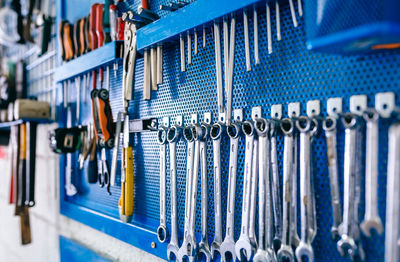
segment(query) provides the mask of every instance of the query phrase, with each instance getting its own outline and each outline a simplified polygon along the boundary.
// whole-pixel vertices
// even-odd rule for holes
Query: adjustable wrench
[[[296,123],[296,127],[300,132],[300,176],[301,222],[301,240],[299,245],[295,251],[297,260],[301,262],[304,257],[307,257],[308,261],[314,261],[314,253],[311,244],[313,236],[311,236],[314,230],[311,224],[312,222],[310,218],[312,216],[313,208],[309,206],[311,205],[310,201],[314,196],[312,195],[311,170],[311,121],[308,117],[301,116]]]
[[[280,190],[279,173],[278,168],[277,145],[277,140],[276,140],[278,128],[278,124],[277,120],[271,119],[270,134],[271,158],[271,172],[272,170],[271,183],[272,197],[273,211],[274,219],[273,217],[274,227],[274,237],[273,241],[274,249],[277,250],[281,247],[282,233],[282,206]]]
[[[179,244],[178,235],[178,230],[177,207],[177,197],[176,178],[177,180],[176,173],[176,144],[179,140],[181,136],[182,131],[182,127],[178,125],[175,125],[168,130],[167,135],[167,141],[169,142],[170,156],[170,164],[171,186],[171,235],[170,242],[167,248],[167,256],[169,260],[177,259],[178,257]]]
[[[399,223],[400,207],[399,203],[400,195],[400,161],[397,159],[400,159],[400,122],[392,124],[389,130],[388,154],[387,173],[387,177],[386,220],[386,227],[387,229],[385,235],[385,262],[395,262],[399,261],[399,245],[398,247],[399,231],[400,226]]]
[[[327,147],[328,166],[329,170],[330,187],[331,201],[333,216],[333,224],[331,228],[332,237],[335,241],[339,240],[340,236],[338,231],[340,223],[342,222],[342,218],[340,198],[338,177],[337,148],[337,137],[336,118],[329,116],[323,121],[323,128],[325,131]]]
[[[342,121],[345,128],[345,144],[344,167],[344,204],[343,221],[341,227],[341,239],[337,243],[337,247],[342,256],[351,254],[356,252],[357,246],[354,239],[352,237],[352,225],[354,218],[354,210],[355,182],[356,168],[355,164],[356,160],[356,147],[358,118],[357,116],[350,113],[348,113],[343,116]]]
[[[291,193],[292,184],[293,152],[293,139],[294,125],[291,119],[286,118],[281,121],[281,128],[285,136],[284,139],[284,144],[283,185],[283,222],[282,243],[280,249],[278,250],[277,257],[278,261],[287,261],[294,262],[294,256],[293,251],[291,246],[292,242],[291,219],[291,202],[292,198]]]
[[[366,176],[365,197],[366,201],[365,212],[365,216],[363,221],[360,226],[364,234],[369,237],[371,236],[371,230],[374,229],[379,234],[383,234],[383,227],[378,211],[378,197],[377,193],[378,189],[378,153],[379,149],[378,144],[379,139],[378,130],[378,121],[379,115],[377,111],[373,110],[365,111],[363,116],[367,124],[366,135],[366,162],[365,166]]]
[[[196,242],[194,238],[194,246],[193,241],[194,234],[192,235],[192,229],[191,231],[192,223],[192,204],[193,196],[194,168],[194,158],[195,143],[192,130],[192,126],[188,126],[184,128],[183,133],[184,137],[187,142],[187,159],[186,178],[185,213],[184,236],[183,242],[181,246],[178,251],[178,259],[176,260],[183,261],[185,257],[190,261],[194,261],[197,250]],[[198,158],[197,160],[197,175],[198,173]],[[196,179],[196,190],[197,188],[197,177]],[[198,157],[198,151],[197,154]],[[193,232],[194,233],[194,228]]]
[[[207,165],[207,154],[206,141],[208,137],[210,128],[208,123],[203,123],[200,125],[194,125],[193,134],[196,141],[199,141],[200,158],[201,168],[201,240],[199,244],[198,249],[199,256],[204,256],[206,261],[208,262],[212,260],[212,256],[209,245],[207,236],[208,226],[207,228],[208,222],[207,218],[208,210],[208,198]]]
[[[242,215],[241,233],[239,238],[235,245],[235,251],[237,258],[241,261],[246,258],[249,261],[253,256],[255,252],[256,247],[254,241],[250,237],[250,231],[251,209],[252,180],[252,173],[253,169],[252,166],[254,162],[253,160],[254,140],[254,127],[251,121],[244,121],[242,128],[243,133],[246,135],[245,150],[245,158],[243,190]]]
[[[253,260],[254,261],[263,261],[267,262],[276,260],[274,251],[271,246],[272,242],[272,223],[270,223],[272,218],[271,200],[270,181],[270,143],[268,134],[269,130],[269,122],[262,118],[257,118],[256,121],[255,128],[258,134],[259,140],[259,201],[258,199],[259,207],[259,229],[258,248]]]
[[[220,251],[220,246],[222,242],[222,214],[221,191],[221,166],[220,153],[221,137],[225,129],[225,125],[219,122],[211,126],[210,133],[210,137],[212,138],[213,142],[214,169],[214,199],[215,221],[215,233],[213,242],[211,245],[211,252],[214,259]]]
[[[158,240],[162,243],[166,241],[169,236],[168,229],[166,223],[166,153],[167,131],[167,127],[162,126],[158,131],[157,136],[158,142],[160,145],[160,225],[157,230],[157,234]]]
[[[230,138],[230,147],[229,168],[228,187],[227,206],[226,229],[226,234],[224,240],[220,246],[221,258],[221,262],[229,261],[229,257],[234,261],[236,260],[235,245],[234,237],[235,201],[236,186],[237,166],[237,162],[239,141],[241,133],[241,123],[237,121],[227,126],[227,133]]]

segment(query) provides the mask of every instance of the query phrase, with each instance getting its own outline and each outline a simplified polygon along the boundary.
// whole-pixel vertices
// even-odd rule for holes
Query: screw
[[[152,249],[156,248],[156,243],[155,242],[151,242],[151,248],[154,248]]]

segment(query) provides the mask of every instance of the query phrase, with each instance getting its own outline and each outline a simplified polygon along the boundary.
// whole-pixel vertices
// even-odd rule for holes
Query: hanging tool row
[[[371,237],[373,231],[379,234],[383,234],[383,227],[378,212],[378,159],[377,154],[379,147],[378,121],[380,117],[387,118],[394,109],[394,93],[381,93],[376,96],[376,109],[366,108],[366,96],[355,96],[351,98],[351,113],[341,113],[341,99],[337,98],[328,100],[329,117],[324,118],[320,117],[319,101],[315,100],[307,103],[308,116],[300,116],[300,103],[289,104],[289,118],[281,119],[282,107],[276,105],[271,108],[271,119],[263,119],[261,107],[252,108],[252,119],[244,122],[242,110],[234,110],[234,122],[227,124],[220,120],[211,125],[211,113],[204,114],[204,122],[198,123],[197,114],[192,115],[190,124],[183,126],[183,117],[177,116],[175,124],[169,127],[169,119],[165,117],[158,131],[157,140],[160,145],[160,225],[157,231],[159,242],[169,241],[167,251],[168,259],[180,261],[187,259],[191,261],[201,259],[209,261],[220,256],[222,261],[231,259],[262,261],[302,261],[315,261],[312,243],[317,233],[317,222],[313,170],[315,166],[313,159],[313,143],[321,126],[325,130],[333,215],[332,236],[341,255],[350,257],[353,261],[365,261],[365,255],[362,245],[360,229],[366,237]],[[386,236],[386,261],[397,261],[398,220],[399,172],[396,161],[400,147],[398,143],[399,130],[398,113],[396,108],[396,119],[389,129],[388,179],[386,228],[390,229]],[[179,241],[178,230],[176,153],[177,143],[182,140],[186,141],[186,183],[183,242]],[[207,140],[212,140],[213,150],[215,230],[213,243],[209,246],[207,234],[208,191],[207,185]],[[238,161],[238,148],[244,135],[245,153],[240,239],[234,240],[236,180]],[[230,148],[228,176],[226,218],[222,217],[222,196],[221,139],[224,135],[230,138]],[[166,223],[166,155],[167,145],[169,145],[170,158],[171,234]],[[197,241],[195,235],[195,225],[199,169],[201,174],[201,241]],[[284,136],[283,169],[283,193],[280,192],[279,167],[277,152],[277,138],[280,134]],[[338,156],[337,140],[337,127],[339,121],[343,124],[345,136],[344,156]],[[343,210],[340,200],[338,157],[344,157]],[[364,187],[361,183],[362,179],[363,162],[365,162],[365,216],[361,223],[359,210]],[[297,231],[297,204],[298,194],[300,198],[301,238]],[[258,239],[256,239],[256,219],[258,201]],[[222,236],[223,221],[226,221],[226,236]],[[298,172],[300,177],[300,192],[297,192]],[[362,158],[363,146],[365,142],[366,158]],[[363,135],[365,128],[366,138],[364,142]]]

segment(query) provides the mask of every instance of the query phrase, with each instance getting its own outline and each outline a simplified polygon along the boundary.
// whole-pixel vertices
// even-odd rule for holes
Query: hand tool
[[[112,41],[111,36],[111,23],[110,8],[112,4],[115,1],[109,0],[105,0],[104,3],[103,8],[103,12],[102,23],[104,31],[105,39],[105,43],[108,43]]]
[[[117,6],[113,4],[111,4],[109,8],[109,12],[110,18],[109,17],[110,23],[110,36],[112,41],[116,41],[118,38],[117,22],[118,16],[117,11],[118,13]]]
[[[280,126],[284,135],[284,155],[283,162],[284,160],[283,169],[283,224],[282,243],[280,249],[278,250],[277,257],[278,261],[294,261],[294,254],[292,248],[292,238],[290,224],[291,226],[291,203],[292,179],[293,157],[293,140],[294,124],[291,119],[286,118],[281,121]]]
[[[207,47],[206,46],[206,32],[205,25],[203,25],[203,48]]]
[[[191,64],[192,62],[192,52],[191,35],[189,31],[187,31],[187,50],[188,64]]]
[[[258,191],[259,215],[258,224],[259,226],[258,249],[252,261],[262,261],[269,262],[275,259],[275,254],[271,247],[273,234],[269,229],[272,229],[269,225],[272,217],[270,185],[270,143],[268,134],[269,130],[269,122],[262,118],[256,118],[255,124],[255,128],[257,132],[259,141],[259,170],[259,187]]]
[[[356,252],[357,246],[354,239],[351,237],[352,231],[352,222],[354,219],[354,215],[353,211],[354,209],[355,181],[356,165],[355,167],[356,157],[356,147],[357,133],[356,129],[358,124],[358,117],[350,113],[346,113],[342,118],[342,122],[345,128],[345,143],[344,166],[344,202],[343,221],[341,227],[341,239],[337,242],[337,246],[338,250],[342,256],[346,255],[350,255]]]
[[[109,168],[106,157],[106,152],[104,147],[102,148],[101,149],[101,161],[98,162],[98,182],[100,187],[106,187],[108,194],[111,195],[110,188],[110,177]]]
[[[215,223],[215,230],[214,239],[211,245],[211,253],[214,260],[219,253],[220,255],[220,246],[222,242],[222,220],[221,185],[221,148],[220,150],[222,134],[223,134],[225,130],[225,125],[220,121],[211,126],[210,131],[210,136],[213,141],[213,153],[214,175],[214,201]]]
[[[114,144],[112,159],[112,162],[110,178],[110,185],[113,186],[115,185],[115,181],[117,170],[118,155],[119,149],[120,140],[121,126],[122,118],[124,117],[124,113],[122,112],[118,112],[116,126]]]
[[[291,215],[290,222],[291,220],[290,226],[292,241],[292,247],[294,251],[299,246],[300,240],[297,230],[297,198],[298,196],[297,191],[297,186],[298,174],[297,170],[298,162],[298,133],[295,128],[293,131],[293,154],[292,161],[293,165],[292,170],[292,176],[291,174],[292,179],[291,184],[292,182],[291,195],[292,199],[291,200],[291,208],[290,215]],[[296,126],[298,121],[298,117],[292,111],[289,115],[292,120],[294,126]]]
[[[198,35],[196,27],[194,30],[194,55],[197,55],[198,51]]]
[[[255,64],[259,64],[260,62],[259,54],[258,41],[258,17],[256,5],[255,3],[253,6],[253,11],[254,29],[254,54]]]
[[[144,78],[143,83],[144,86],[143,91],[143,99],[146,100],[150,100],[151,98],[151,55],[149,50],[147,48],[144,52],[144,66],[143,75],[144,73],[143,80]]]
[[[236,18],[234,14],[232,14],[231,17],[230,35],[229,52],[228,73],[228,78],[226,90],[226,123],[229,125],[231,122],[232,108],[232,104],[233,82],[233,77],[234,65],[235,59],[234,61],[235,49],[235,38]]]
[[[75,51],[74,54],[74,58],[78,57],[82,54],[80,52],[81,48],[79,40],[80,34],[80,30],[79,32],[80,26],[79,28],[80,20],[79,18],[78,21],[77,19],[73,25],[73,38],[72,38]]]
[[[199,140],[200,159],[201,167],[201,240],[198,246],[199,259],[205,258],[203,259],[208,262],[212,260],[212,256],[209,245],[207,233],[208,233],[208,188],[207,161],[207,140],[209,136],[210,129],[211,115],[210,113],[204,113],[204,122],[200,125],[195,125],[193,128],[193,134],[196,141]]]
[[[390,126],[389,130],[388,151],[387,176],[386,213],[386,221],[385,228],[386,226],[385,239],[385,253],[384,258],[386,262],[394,262],[399,261],[399,248],[398,244],[400,223],[399,221],[400,211],[399,199],[400,199],[400,168],[398,159],[400,158],[400,123],[396,122]]]
[[[273,244],[275,250],[279,250],[282,240],[282,206],[280,190],[280,184],[278,168],[277,144],[278,120],[273,118],[271,121],[270,131],[271,155],[271,167],[272,175],[271,180],[272,194],[274,221],[274,235]]]
[[[157,47],[157,84],[162,84],[163,82],[163,48],[162,44],[158,44]]]
[[[64,60],[64,61],[68,61],[74,58],[74,54],[75,50],[74,51],[73,36],[73,28],[71,24],[70,25],[68,21],[63,21],[59,24],[62,29],[60,28],[59,33],[61,34],[62,32],[62,37],[60,36],[60,40],[62,47],[63,45],[62,52],[62,56]]]
[[[66,160],[65,179],[65,191],[67,196],[72,196],[76,194],[77,193],[77,189],[76,188],[72,183],[72,164],[71,155],[72,154],[68,153],[66,155]],[[71,125],[71,111],[69,106],[68,105],[67,112],[67,127],[68,129]]]
[[[185,72],[186,70],[185,64],[186,62],[185,63],[184,42],[183,36],[184,35],[180,34],[180,54],[181,68],[181,72]]]
[[[167,256],[169,260],[177,259],[178,257],[179,244],[178,235],[178,222],[177,213],[178,215],[177,206],[177,183],[176,185],[177,180],[176,173],[177,169],[176,164],[176,144],[179,140],[181,136],[181,132],[182,127],[180,125],[176,124],[169,129],[167,135],[167,141],[169,142],[170,156],[170,169],[171,193],[170,191],[171,197],[171,235],[170,242],[167,247]]]
[[[291,15],[294,27],[297,27],[298,25],[298,24],[294,8],[293,0],[289,0],[289,3]]]
[[[251,217],[250,218],[251,208],[251,201],[252,179],[252,166],[254,162],[253,160],[254,140],[254,129],[253,124],[249,121],[244,121],[242,128],[243,133],[246,135],[245,148],[245,157],[243,193],[242,212],[242,220],[240,236],[235,245],[235,250],[236,256],[239,261],[246,259],[249,261],[253,256],[256,248],[250,238],[250,234],[249,230]]]
[[[280,41],[281,39],[281,33],[280,16],[280,10],[279,1],[277,1],[275,2],[276,16],[276,26],[277,36],[277,40]]]
[[[91,138],[89,132],[87,129],[82,129],[80,133],[80,137],[81,141],[80,150],[78,158],[79,168],[81,170],[83,169],[85,160],[87,159],[90,153],[90,150],[92,146],[91,141],[92,143]]]
[[[229,35],[228,22],[228,18],[229,17],[225,16],[223,18],[223,50],[224,54],[223,55],[224,61],[224,65],[225,69],[224,72],[224,76],[225,92],[227,93],[228,84],[229,80],[228,81],[229,56]]]
[[[103,22],[104,9],[103,4],[98,4],[97,3],[95,13],[96,11],[95,20],[95,28],[97,39],[97,43],[96,48],[103,46],[105,42],[105,34]]]
[[[221,45],[220,36],[219,25],[218,21],[214,21],[214,29],[215,49],[216,69],[217,90],[218,111],[220,113],[224,113],[223,95],[224,89],[223,91],[222,80],[222,74],[221,53]]]
[[[340,237],[338,229],[340,224],[342,221],[341,205],[340,200],[339,185],[339,181],[337,151],[337,137],[336,118],[329,116],[323,121],[323,128],[325,131],[327,147],[328,164],[330,184],[331,203],[332,207],[333,217],[333,224],[331,228],[332,238],[337,242]]]
[[[314,254],[313,249],[311,245],[312,238],[310,234],[312,230],[310,230],[311,227],[309,218],[310,216],[309,212],[310,210],[309,206],[310,204],[309,199],[314,198],[311,194],[311,170],[310,172],[311,164],[310,158],[311,152],[311,133],[310,135],[311,121],[306,117],[300,117],[296,123],[297,127],[300,132],[300,173],[301,217],[301,240],[299,245],[295,250],[297,260],[301,261],[305,257],[310,261],[314,261]]]
[[[85,17],[78,20],[78,37],[79,53],[81,55],[85,54],[88,50],[88,46],[86,34],[89,32],[87,32],[86,23],[87,25],[86,17]]]
[[[32,241],[31,234],[30,223],[29,208],[26,206],[25,206],[21,208],[20,218],[21,238],[21,244],[23,245],[30,244]]]
[[[197,194],[197,186],[199,162],[199,154],[198,147],[196,150],[191,124],[183,129],[183,135],[187,143],[187,151],[186,182],[185,209],[184,239],[181,246],[178,251],[177,261],[184,261],[185,258],[190,261],[194,261],[197,251],[197,243],[194,234],[194,226],[192,231],[192,226],[194,221],[191,215],[196,211],[191,208],[193,207],[192,202],[196,200]],[[194,189],[193,184],[196,184],[195,195],[193,191]]]
[[[157,91],[158,88],[157,83],[157,74],[158,76],[157,67],[157,49],[155,48],[151,48],[150,52],[151,70],[151,89],[155,91]]]
[[[123,143],[123,148],[121,166],[121,194],[118,205],[119,209],[120,218],[123,222],[128,223],[131,221],[133,213],[134,203],[134,183],[133,150],[129,143],[129,115],[125,114],[124,124]]]
[[[300,0],[298,0],[298,7],[299,11],[298,9],[299,13],[299,16],[302,17],[303,15],[302,1]]]
[[[96,32],[91,29],[92,25],[92,23],[96,23],[92,21],[92,17],[91,12],[92,14],[92,8],[91,11],[87,18],[86,17],[85,24],[85,31],[84,29],[85,36],[85,40],[87,44],[86,48],[86,52],[90,52],[92,49],[93,40],[92,39],[93,34],[92,31],[94,32]],[[94,27],[94,24],[93,25]]]
[[[241,128],[242,130],[241,121],[241,116],[239,116],[239,119],[235,118],[235,122],[227,125],[227,133],[230,138],[230,147],[229,164],[228,187],[227,206],[226,229],[226,234],[224,239],[220,247],[221,261],[229,261],[229,257],[234,261],[236,260],[235,245],[234,236],[235,202],[236,186],[237,166],[239,141],[241,136]]]
[[[271,19],[269,3],[267,1],[266,6],[266,12],[267,30],[267,36],[268,48],[268,52],[270,55],[273,51],[272,50],[272,41],[271,24]],[[279,4],[278,7],[279,9]]]
[[[88,166],[88,178],[87,176],[88,183],[93,183],[91,184],[97,183],[98,179],[98,166],[96,148],[97,150],[97,145],[96,141],[97,139],[94,133],[94,129],[93,125],[89,125],[91,126],[89,127],[91,131],[92,137],[90,144],[92,145],[90,151],[90,156]]]
[[[16,195],[17,191],[16,187],[18,174],[18,169],[19,147],[18,145],[19,141],[19,126],[11,126],[10,139],[10,151],[11,167],[10,171],[11,175],[10,186],[9,204],[15,204],[16,202]]]
[[[20,149],[18,175],[18,181],[17,200],[16,205],[21,208],[25,207],[26,193],[26,186],[27,165],[27,136],[26,123],[20,125],[20,144],[19,142]],[[19,210],[22,212],[22,209]]]
[[[41,23],[42,28],[41,39],[40,41],[41,51],[40,55],[44,55],[48,50],[48,46],[50,41],[51,41],[52,26],[54,22],[54,18],[52,15],[52,6],[50,1],[45,1],[44,7],[37,9],[39,10],[43,10],[43,14],[41,15],[43,20],[42,25]]]
[[[244,33],[245,49],[246,67],[246,71],[251,71],[250,51],[249,36],[248,23],[248,19],[247,10],[245,9],[243,9],[243,21]]]
[[[80,112],[81,94],[81,80],[80,76],[79,76],[75,78],[75,84],[77,97],[76,106],[76,120],[78,127],[80,124]]]
[[[160,224],[157,230],[157,235],[159,242],[163,243],[169,239],[169,234],[166,222],[166,164],[166,145],[167,139],[168,123],[164,123],[157,132],[157,141],[160,145]]]
[[[37,123],[33,122],[26,122],[26,163],[27,167],[26,172],[26,182],[25,190],[26,188],[25,201],[25,206],[32,207],[35,205],[35,170],[36,164],[35,166],[36,154],[36,143]]]
[[[360,226],[364,234],[369,237],[371,236],[371,230],[373,229],[379,234],[383,234],[383,228],[381,220],[379,216],[378,209],[378,197],[377,193],[378,189],[378,153],[379,149],[378,140],[379,142],[378,123],[379,115],[377,111],[373,110],[369,110],[364,112],[363,116],[367,124],[366,139],[366,149],[365,172],[366,181],[365,190],[365,197],[366,201],[365,212],[365,216],[363,221]]]
[[[31,33],[32,19],[34,7],[35,7],[35,0],[29,0],[28,4],[29,4],[28,12],[24,17],[23,25],[24,23],[23,30],[23,37],[25,40],[26,41],[30,42],[34,42]]]

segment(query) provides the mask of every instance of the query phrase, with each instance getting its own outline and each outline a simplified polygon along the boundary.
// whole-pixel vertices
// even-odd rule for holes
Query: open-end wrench
[[[400,211],[400,206],[399,202],[400,196],[400,156],[400,122],[391,125],[389,129],[388,152],[387,175],[386,219],[385,246],[385,262],[399,262],[399,231],[400,225],[399,221]]]
[[[210,132],[210,136],[213,141],[214,177],[214,200],[215,222],[215,230],[214,239],[211,245],[211,252],[214,260],[220,253],[220,246],[222,242],[222,214],[221,191],[221,164],[220,153],[221,139],[223,132],[224,134],[225,126],[222,122],[218,122],[211,126]]]
[[[329,171],[330,187],[331,201],[333,216],[333,224],[331,228],[332,238],[336,241],[338,241],[340,237],[339,231],[338,231],[340,223],[342,222],[342,216],[340,198],[339,187],[339,183],[337,152],[337,129],[336,127],[337,123],[336,118],[329,116],[323,121],[323,128],[325,131],[327,147],[328,167]]]
[[[177,180],[176,173],[176,144],[181,137],[182,129],[180,125],[175,125],[168,130],[167,137],[167,141],[169,142],[170,156],[170,165],[171,187],[171,235],[170,242],[167,248],[167,256],[169,260],[173,260],[178,258],[179,243],[178,236],[178,230],[177,207],[177,189],[176,184]]]
[[[314,197],[312,195],[311,184],[311,136],[310,131],[311,125],[311,121],[309,118],[302,116],[296,122],[296,126],[300,133],[300,185],[301,219],[301,240],[299,246],[295,249],[296,257],[298,261],[302,261],[305,256],[308,260],[306,261],[314,261],[314,254],[313,249],[311,245],[312,238],[311,234],[313,230],[310,228],[312,228],[310,216],[312,215],[309,213],[314,211],[310,207],[310,199]]]
[[[230,138],[230,148],[229,167],[228,188],[227,207],[226,230],[226,234],[224,240],[220,246],[221,260],[223,262],[233,260],[231,261],[236,261],[235,245],[234,236],[235,200],[236,186],[237,166],[238,148],[241,131],[241,123],[235,120],[235,122],[227,126],[227,133]]]
[[[364,219],[360,226],[364,234],[369,237],[371,236],[371,230],[373,229],[379,234],[383,234],[383,227],[378,211],[378,197],[377,193],[378,189],[378,153],[379,149],[378,144],[379,139],[378,130],[378,121],[379,115],[377,111],[373,110],[369,110],[362,114],[367,124],[366,133],[366,153],[365,176],[366,178],[365,195],[366,202]]]
[[[178,251],[178,259],[176,260],[183,261],[185,257],[190,261],[194,261],[196,255],[197,249],[197,245],[193,246],[193,237],[191,230],[192,206],[192,199],[193,201],[192,193],[193,187],[192,187],[194,175],[194,158],[195,143],[191,125],[184,128],[183,133],[184,137],[187,142],[187,156],[186,179],[185,209],[184,239],[181,246]],[[197,188],[197,180],[196,182],[196,190]],[[198,168],[198,162],[197,164],[197,170]],[[196,240],[194,242],[196,245]]]
[[[167,131],[167,127],[161,127],[157,132],[157,139],[160,146],[160,224],[157,230],[157,234],[158,240],[162,243],[168,239],[169,235],[168,229],[166,223],[166,153]]]
[[[249,229],[250,225],[251,201],[252,175],[252,171],[254,143],[254,127],[251,121],[244,121],[242,128],[243,132],[246,136],[245,149],[245,160],[243,188],[242,216],[241,232],[238,240],[235,245],[235,251],[237,258],[241,261],[245,259],[250,260],[254,254],[256,248],[253,241],[250,238],[250,234]]]
[[[298,160],[297,162],[298,156],[297,158],[298,150],[298,138],[296,130],[294,128],[293,133],[293,155],[292,162],[293,164],[291,178],[292,179],[291,184],[292,182],[291,195],[292,199],[291,200],[291,209],[290,213],[291,217],[290,221],[291,221],[290,225],[291,229],[292,245],[294,251],[298,246],[300,242],[300,239],[297,230],[297,186],[298,174],[297,170]],[[297,117],[293,116],[292,117],[293,124],[294,126],[297,122]]]
[[[311,243],[314,239],[317,233],[317,225],[316,206],[315,202],[316,204],[314,185],[313,164],[312,166],[313,160],[313,155],[311,152],[310,157],[309,165],[310,175],[310,196],[311,196],[309,200],[310,202],[308,214],[309,215],[310,235],[310,241]],[[310,147],[312,146],[314,139],[315,136],[318,130],[318,126],[319,124],[317,119],[315,118],[311,118],[310,127],[310,140],[311,144]]]
[[[291,119],[286,118],[281,121],[281,128],[284,135],[284,144],[283,185],[283,222],[282,243],[280,249],[278,250],[277,257],[278,261],[294,261],[294,254],[291,245],[292,240],[290,224],[291,224],[291,202],[292,198],[291,193],[292,182],[293,156],[293,139],[294,125]]]
[[[345,143],[344,166],[344,204],[343,221],[341,226],[341,239],[337,243],[338,250],[342,256],[346,255],[350,255],[356,252],[357,246],[354,239],[351,237],[354,212],[355,178],[356,168],[355,164],[356,160],[356,146],[358,118],[355,114],[347,113],[342,117],[342,121],[345,128]]]
[[[200,158],[201,168],[201,240],[198,246],[198,254],[199,258],[204,257],[204,261],[208,262],[212,260],[212,256],[209,245],[207,236],[208,226],[207,228],[208,222],[207,218],[208,212],[208,200],[207,163],[207,154],[206,141],[208,137],[210,128],[208,123],[202,123],[201,125],[195,124],[193,130],[193,134],[196,141],[200,140],[199,141]]]
[[[280,190],[279,173],[278,168],[277,145],[277,141],[278,121],[274,119],[271,120],[270,133],[271,159],[271,183],[272,199],[274,220],[274,236],[273,243],[275,252],[280,249],[282,238],[282,206]]]
[[[255,249],[253,254],[253,256],[257,248],[256,235],[255,231],[256,229],[256,216],[257,194],[258,183],[259,155],[259,151],[258,136],[256,132],[257,131],[253,131],[254,135],[253,154],[252,162],[251,182],[250,201],[250,205],[249,228],[249,237],[251,242]],[[254,123],[253,125],[253,130],[254,128]]]
[[[253,260],[254,261],[264,261],[266,262],[275,261],[275,253],[271,247],[272,239],[272,235],[270,231],[272,227],[270,222],[272,218],[270,183],[270,144],[268,132],[269,132],[269,122],[262,118],[257,118],[255,124],[255,128],[258,134],[259,144],[259,194],[258,192],[259,200],[258,199],[259,207],[259,227],[258,248]]]

